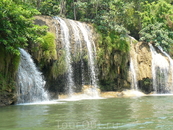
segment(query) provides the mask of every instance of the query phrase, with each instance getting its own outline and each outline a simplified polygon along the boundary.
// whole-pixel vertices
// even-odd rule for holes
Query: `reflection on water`
[[[58,126],[56,127],[61,128],[72,129],[72,128],[76,129],[77,128],[86,128],[86,126],[91,125],[95,125],[98,121],[98,117],[100,114],[99,101],[97,100],[92,100],[94,101],[89,100],[87,101],[80,101],[73,103],[75,102],[67,102],[66,107],[60,110],[63,113],[59,112],[60,114],[58,118]],[[64,114],[64,110],[65,112],[67,114]]]
[[[171,101],[173,97],[169,96],[171,97],[164,96],[160,97],[156,96],[154,97],[148,96],[145,97],[137,98],[131,101],[134,101],[130,103],[130,108],[132,111],[131,116],[131,120],[134,120],[133,124],[136,124],[135,128],[148,129],[163,129],[167,130],[167,129],[172,127],[173,126],[171,122],[173,121],[170,121],[167,119],[171,117],[172,120],[173,113],[172,111],[173,107],[172,104],[173,102]]]
[[[33,128],[36,127],[42,126],[42,122],[43,124],[46,118],[43,116],[47,115],[48,110],[49,106],[41,106],[43,107],[35,106],[20,106],[22,107],[18,107],[17,113],[18,112],[16,117],[17,117],[16,119],[17,127],[20,127],[25,128],[30,127],[32,126]]]
[[[0,116],[1,114],[0,123],[0,129],[4,129],[4,130],[8,129],[21,128],[33,128],[42,126],[42,124],[45,120],[44,115],[48,114],[47,113],[47,109],[50,107],[48,106],[15,106],[8,106],[10,107],[6,107],[0,108]]]
[[[146,97],[130,98],[119,98],[105,99],[89,100],[85,100],[70,102],[66,101],[65,103],[59,104],[54,104],[30,105],[26,105],[2,107],[0,109],[0,116],[1,114],[0,123],[0,130],[33,130],[57,130],[61,129],[68,130],[72,129],[79,130],[95,130],[104,129],[108,130],[119,129],[124,130],[153,129],[157,129],[164,130],[172,129],[173,125],[172,126],[173,116],[173,103],[172,96],[144,96]]]
[[[132,111],[131,116],[130,120],[131,118],[132,124],[131,122],[132,126],[133,127],[139,128],[143,128],[147,129],[146,127],[151,124],[153,125],[152,118],[149,117],[153,117],[154,114],[153,105],[150,101],[150,97],[141,97],[137,98],[134,98],[132,101],[131,99],[130,108]]]

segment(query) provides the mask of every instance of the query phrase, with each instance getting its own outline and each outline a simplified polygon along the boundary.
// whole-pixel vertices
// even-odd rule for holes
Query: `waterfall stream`
[[[90,81],[90,85],[92,85],[96,87],[96,88],[98,87],[97,84],[96,72],[95,72],[96,70],[94,62],[95,54],[96,53],[94,48],[96,47],[94,46],[93,48],[92,44],[93,42],[89,39],[89,35],[87,31],[87,28],[85,27],[86,25],[79,22],[78,23],[78,24],[82,32],[84,39],[85,42],[87,46],[88,52],[88,63],[89,61],[88,65],[89,63],[90,73],[91,78]]]
[[[130,62],[130,66],[131,78],[131,88],[132,90],[136,90],[137,92],[138,88],[138,87],[137,83],[138,85],[136,77],[136,73],[134,65],[132,58],[131,58]]]
[[[169,71],[171,75],[171,79],[170,82],[167,83],[167,86],[168,84],[170,88],[170,92],[173,93],[173,59],[164,51],[163,50],[161,47],[162,46],[158,46],[159,50],[167,57],[168,57],[170,65],[169,63],[169,67],[170,71]]]
[[[75,90],[73,90],[75,86],[74,85],[73,74],[73,70],[71,62],[72,62],[71,58],[70,45],[70,41],[69,30],[67,25],[64,20],[58,17],[55,17],[58,21],[60,23],[61,33],[62,42],[65,48],[65,52],[66,54],[65,58],[67,73],[68,73],[67,78],[66,88],[67,90],[67,94],[69,94],[69,96],[74,93],[72,92]]]
[[[137,54],[133,53],[135,52],[135,50],[131,50],[130,53],[130,58],[131,56],[130,61],[130,71],[131,85],[131,89],[137,91],[138,91],[138,87],[137,74],[138,70],[137,59]],[[130,37],[131,44],[130,42],[131,46],[133,45],[133,41],[136,40],[132,37]]]
[[[149,44],[152,55],[152,68],[153,84],[153,88],[155,92],[156,93],[160,94],[167,93],[171,93],[171,86],[169,85],[170,69],[170,64],[166,58],[167,57],[165,57],[159,53],[158,54],[154,47],[150,44]],[[161,48],[162,47],[159,47],[162,53],[165,54]]]
[[[98,88],[97,81],[96,65],[95,64],[96,51],[95,44],[92,39],[92,34],[90,28],[87,24],[72,20],[59,18],[60,17],[53,17],[56,21],[55,27],[57,31],[56,36],[57,39],[61,39],[58,41],[63,46],[59,49],[64,49],[66,53],[66,60],[65,58],[66,64],[67,74],[66,78],[67,82],[66,86],[66,90],[69,95],[71,95],[75,92],[76,86],[82,86],[86,85],[91,86],[92,90],[94,91]]]
[[[24,49],[20,49],[21,57],[19,66],[17,76],[17,87],[18,85],[17,96],[18,94],[17,104],[22,103],[28,103],[44,101],[49,100],[48,95],[44,89],[45,82],[43,79],[42,75],[37,69],[29,53],[27,53]]]
[[[83,87],[84,83],[84,78],[85,80],[84,75],[84,66],[83,68],[84,64],[84,63],[82,59],[83,52],[82,49],[82,43],[81,39],[80,34],[81,33],[79,28],[77,22],[73,21],[75,20],[70,20],[70,22],[69,22],[72,28],[72,30],[74,34],[75,46],[75,56],[76,58],[79,54],[79,56],[81,63],[80,67],[81,69],[81,83]]]

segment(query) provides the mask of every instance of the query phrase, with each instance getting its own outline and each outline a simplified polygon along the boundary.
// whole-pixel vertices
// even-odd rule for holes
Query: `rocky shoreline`
[[[4,94],[0,94],[0,108],[2,106],[6,106],[14,104],[16,102],[17,98],[14,94],[10,93],[6,93]]]

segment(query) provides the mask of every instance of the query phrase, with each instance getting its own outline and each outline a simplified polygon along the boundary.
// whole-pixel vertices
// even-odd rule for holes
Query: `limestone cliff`
[[[110,53],[109,50],[105,51],[104,55],[99,57],[99,53],[97,59],[99,84],[101,88],[101,90],[106,91],[112,91],[112,90],[116,91],[120,91],[124,89],[130,89],[130,76],[128,72],[129,72],[130,62],[130,56],[135,62],[135,67],[137,74],[137,79],[139,82],[139,88],[146,92],[150,92],[151,90],[151,76],[152,78],[151,69],[151,55],[150,50],[148,44],[139,42],[131,38],[130,37],[128,41],[131,47],[130,52],[123,52],[119,50],[112,50]],[[66,75],[65,71],[60,72],[56,75],[57,74],[52,73],[52,68],[59,66],[61,70],[65,70],[63,61],[64,61],[63,45],[61,42],[61,37],[56,37],[55,42],[56,40],[56,47],[57,55],[56,59],[52,59],[52,61],[42,68],[42,70],[47,81],[47,89],[48,89],[55,94],[56,93],[64,92],[65,90],[64,86],[66,81],[65,76]],[[58,24],[56,20],[51,17],[45,16],[36,16],[35,19],[36,17],[35,23],[39,25],[46,25],[50,28],[47,30],[56,35],[60,35],[60,29],[59,22]],[[91,29],[93,38],[96,44],[96,49],[98,53],[102,52],[99,50],[105,50],[104,46],[100,46],[96,43],[101,39],[99,39],[99,35],[93,30],[95,29]],[[71,35],[70,41],[72,45],[71,47],[72,51],[72,54],[74,54],[75,50],[74,42],[75,36],[72,31],[69,20],[64,19],[69,27],[70,37]],[[78,53],[75,53],[73,60],[74,60],[73,65],[77,71],[81,62],[80,62]],[[87,56],[86,47],[84,43],[83,48],[83,57],[86,61]],[[39,56],[38,51],[37,53],[33,53],[35,59],[37,63],[38,65],[39,63],[38,58]],[[75,75],[77,80],[78,79],[77,72]],[[87,66],[85,62],[83,63]],[[74,81],[77,82],[81,82],[79,81]],[[80,89],[77,90],[80,91]],[[54,26],[57,25],[56,27]]]
[[[56,50],[56,57],[53,58],[48,61],[44,62],[41,61],[42,56],[42,52],[39,47],[39,45],[29,47],[29,52],[32,54],[35,61],[40,68],[43,73],[46,80],[46,89],[47,89],[52,93],[52,97],[57,97],[57,93],[64,93],[66,90],[67,81],[69,77],[68,76],[66,58],[70,59],[70,67],[72,67],[74,71],[73,72],[73,80],[75,87],[75,91],[77,92],[81,91],[82,87],[82,85],[88,85],[92,76],[90,71],[89,64],[93,64],[94,63],[88,61],[97,56],[95,54],[97,46],[95,41],[97,40],[97,35],[91,25],[72,20],[67,19],[55,18],[47,16],[36,16],[35,23],[35,24],[48,26],[48,31],[54,34],[55,38]],[[60,24],[62,20],[64,25],[65,26],[67,26],[67,32],[63,32],[62,27]],[[91,50],[90,52],[94,54],[93,55],[89,55],[88,46],[87,42],[91,42]],[[70,57],[67,57],[66,43],[67,45],[69,41],[69,53]],[[65,35],[69,35],[68,39],[64,39]],[[39,48],[39,49],[36,52],[34,48]],[[62,19],[60,21],[56,19]],[[88,36],[85,35],[87,34]]]
[[[127,38],[130,45],[130,52],[123,52],[119,50],[113,49],[115,50],[106,50],[105,46],[101,46],[97,43],[99,40],[99,34],[96,33],[93,28],[89,24],[91,33],[92,37],[93,35],[93,40],[96,44],[96,48],[97,54],[97,58],[99,85],[102,91],[120,91],[124,89],[130,89],[131,80],[129,72],[130,62],[132,58],[135,62],[135,69],[137,74],[137,78],[139,89],[147,93],[152,92],[152,83],[151,62],[151,58],[152,60],[150,49],[147,43],[139,42],[132,38]],[[56,35],[55,41],[56,45],[57,57],[53,59],[41,68],[45,77],[46,81],[47,81],[46,88],[55,95],[58,95],[55,93],[60,93],[65,91],[64,87],[66,82],[66,78],[65,78],[67,74],[64,67],[65,66],[64,59],[65,54],[63,50],[63,45],[61,41],[60,33],[61,33],[59,24],[56,20],[51,17],[45,16],[36,16],[35,23],[39,25],[47,25],[50,32]],[[81,91],[80,84],[81,80],[77,79],[80,79],[81,75],[77,75],[82,71],[78,69],[81,64],[81,61],[79,58],[79,51],[77,54],[75,51],[76,48],[74,40],[75,39],[75,35],[72,30],[73,30],[72,26],[70,25],[72,20],[63,19],[66,23],[69,28],[69,32],[71,37],[70,39],[72,54],[73,61],[72,65],[75,69],[75,80],[77,88],[76,92],[77,91]],[[82,49],[83,53],[82,54],[82,59],[84,59],[83,64],[86,66],[85,71],[87,71],[87,63],[86,61],[88,57],[87,56],[86,46],[87,45],[83,44]],[[39,56],[40,56],[39,52],[32,53],[37,64],[39,65]],[[99,54],[103,52],[101,51],[104,50],[104,54],[100,56]],[[82,35],[79,36],[82,37]]]
[[[147,43],[138,42],[136,43],[131,43],[131,49],[130,54],[132,59],[135,63],[135,68],[138,84],[139,89],[140,89],[145,92],[148,93],[152,91],[152,82],[151,84],[152,78],[152,72],[151,68],[152,62],[152,58],[151,54],[150,49]]]
[[[120,91],[131,88],[131,76],[129,71],[130,69],[130,61],[133,60],[135,68],[137,82],[140,90],[146,93],[149,93],[153,91],[152,82],[152,56],[149,45],[146,43],[139,42],[131,37],[127,37],[127,45],[130,45],[130,51],[122,51],[115,48],[111,49],[105,44],[100,45],[98,40],[101,40],[100,36],[94,29],[91,25],[83,23],[89,33],[88,39],[91,39],[93,51],[98,53],[93,55],[97,58],[93,60],[97,63],[97,69],[98,83],[102,91]],[[55,56],[51,56],[48,60],[44,60],[44,53],[39,43],[34,45],[29,45],[28,50],[32,56],[39,69],[43,74],[46,81],[46,88],[51,94],[52,98],[57,98],[59,93],[64,93],[66,89],[65,87],[67,82],[67,75],[68,75],[66,67],[65,58],[66,53],[64,47],[65,45],[62,41],[62,34],[60,25],[54,18],[47,16],[35,16],[35,24],[48,26],[48,31],[52,33],[55,37],[53,44],[55,44],[56,51]],[[79,24],[81,23],[79,22],[67,19],[63,19],[68,27],[70,36],[69,41],[71,45],[70,47],[71,61],[71,66],[74,70],[74,80],[75,92],[80,92],[82,89],[82,85],[88,85],[90,81],[89,66],[88,60],[89,58],[87,50],[87,46],[85,43],[85,39],[81,29],[79,25],[77,27],[79,32],[80,42],[76,37],[72,23]],[[15,79],[15,75],[17,68],[19,60],[19,56],[18,58],[11,57],[4,52],[2,47],[0,48],[1,52],[0,59],[1,63],[0,70],[1,70],[0,77],[0,85],[6,93],[0,93],[0,106],[6,105],[13,104],[16,100],[14,85],[13,80]],[[4,75],[13,79],[10,81],[13,85],[8,87],[5,80]],[[11,70],[13,75],[8,75]],[[6,55],[7,58],[5,59],[3,55]],[[161,53],[159,49],[157,53]],[[3,68],[7,68],[4,71]]]

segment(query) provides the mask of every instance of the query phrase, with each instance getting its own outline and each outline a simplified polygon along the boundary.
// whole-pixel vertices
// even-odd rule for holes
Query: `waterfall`
[[[96,70],[94,60],[96,54],[96,50],[94,45],[93,43],[89,38],[88,31],[85,24],[83,24],[79,22],[78,23],[78,24],[82,32],[84,39],[85,42],[87,46],[88,54],[88,63],[90,71],[90,77],[91,77],[90,81],[90,85],[95,86],[93,87],[98,88],[96,74]]]
[[[137,64],[137,53],[136,55],[135,50],[131,50],[135,48],[131,48],[130,55],[131,59],[130,57],[130,71],[131,85],[131,89],[137,91],[138,91],[138,87],[137,74],[138,67]],[[133,40],[136,40],[132,37],[130,37],[131,42],[131,46],[133,46],[133,42],[132,44]]]
[[[96,67],[94,62],[96,54],[96,50],[94,42],[92,40],[91,35],[89,35],[90,30],[88,26],[85,26],[87,25],[79,22],[78,21],[79,28],[80,28],[84,38],[85,43],[87,47],[88,55],[88,63],[90,75],[91,79],[90,77],[90,84],[88,84],[92,86],[89,91],[90,91],[91,94],[92,92],[92,96],[100,97],[99,96],[97,81],[97,78]]]
[[[95,44],[92,39],[92,34],[90,28],[87,24],[72,20],[67,19],[65,20],[61,18],[57,17],[54,17],[54,18],[56,22],[55,27],[57,31],[56,32],[56,38],[61,40],[57,41],[63,46],[58,49],[64,49],[66,53],[66,57],[65,62],[66,60],[67,77],[66,75],[67,82],[66,86],[68,93],[68,94],[72,94],[75,92],[76,86],[82,86],[87,85],[92,86],[94,92],[98,87],[97,82],[96,64],[95,66],[96,49]]]
[[[65,55],[66,69],[68,74],[67,77],[67,82],[66,86],[67,88],[67,92],[69,95],[73,94],[74,83],[73,76],[73,71],[71,63],[72,63],[71,57],[70,46],[70,41],[69,30],[67,25],[64,20],[58,17],[55,17],[59,22],[60,23],[61,33],[62,42],[65,48],[66,56]]]
[[[134,65],[132,58],[130,60],[130,65],[131,79],[131,89],[134,90],[138,90],[137,80],[136,77],[136,73]]]
[[[70,24],[72,28],[72,30],[74,34],[75,45],[76,47],[75,48],[75,52],[76,56],[74,57],[78,56],[78,52],[79,54],[79,55],[81,63],[80,67],[81,69],[81,83],[83,87],[84,84],[84,78],[85,80],[84,75],[84,66],[83,68],[84,64],[84,63],[82,59],[83,52],[82,49],[82,43],[81,39],[80,34],[81,33],[79,28],[77,22],[73,21],[75,20],[70,20]]]
[[[169,64],[169,68],[171,73],[171,78],[170,82],[167,83],[167,85],[169,85],[171,93],[173,93],[173,59],[164,51],[163,50],[160,45],[159,47],[158,45],[159,50],[164,54],[165,54],[166,57],[168,57],[170,65]]]
[[[37,69],[29,53],[22,49],[20,49],[21,56],[20,61],[20,62],[17,75],[17,87],[18,85],[17,96],[18,94],[17,104],[22,103],[26,103],[37,102],[49,100],[48,95],[44,89],[45,82],[43,79],[42,75]]]
[[[156,94],[157,93],[161,94],[166,93],[170,93],[170,87],[168,83],[169,83],[169,69],[170,71],[169,67],[170,67],[168,62],[166,58],[162,55],[161,54],[156,52],[155,48],[150,44],[149,44],[152,55],[152,68],[153,84],[153,88]],[[162,52],[163,54],[163,51]]]

